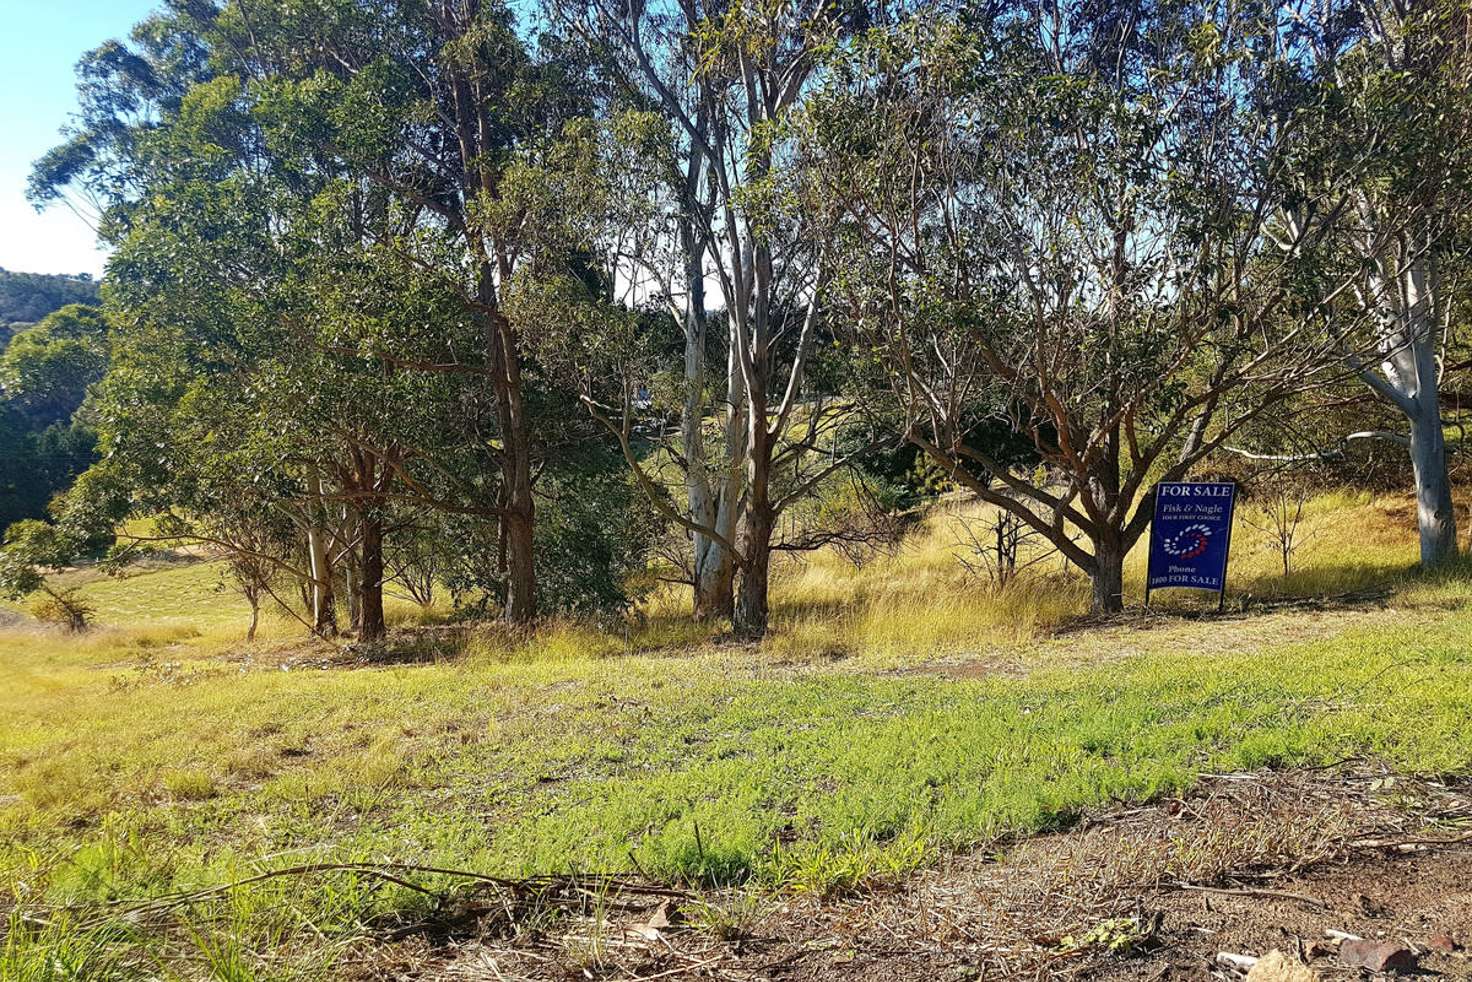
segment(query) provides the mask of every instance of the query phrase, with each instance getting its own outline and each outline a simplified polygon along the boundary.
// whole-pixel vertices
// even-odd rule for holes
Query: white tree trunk
[[[1429,569],[1457,556],[1457,535],[1440,409],[1436,344],[1439,328],[1435,290],[1436,278],[1424,257],[1412,256],[1401,259],[1402,268],[1393,274],[1372,276],[1373,301],[1381,312],[1384,326],[1380,347],[1383,355],[1380,376],[1362,367],[1359,372],[1369,386],[1404,413],[1410,428],[1409,446],[1414,478],[1422,568]]]
[[[1431,568],[1454,558],[1457,553],[1457,534],[1439,408],[1433,404],[1429,409],[1421,408],[1411,419],[1410,451],[1414,472],[1420,545],[1420,560],[1423,568]]]
[[[308,490],[315,500],[308,502],[306,528],[311,579],[312,621],[315,631],[326,634],[335,633],[336,625],[329,553],[330,535],[324,527],[320,502],[322,487],[320,477],[314,466],[308,473]]]
[[[686,460],[687,502],[691,521],[716,532],[728,542],[735,542],[740,479],[739,462],[742,456],[741,389],[732,350],[728,348],[726,379],[726,405],[720,408],[723,421],[722,458],[713,469],[707,455],[705,425],[708,407],[705,399],[707,323],[705,314],[703,253],[693,228],[682,228],[682,246],[686,252],[685,371],[686,395],[681,418],[682,450]],[[698,620],[732,616],[735,558],[728,547],[713,537],[698,531],[692,533],[694,612]]]

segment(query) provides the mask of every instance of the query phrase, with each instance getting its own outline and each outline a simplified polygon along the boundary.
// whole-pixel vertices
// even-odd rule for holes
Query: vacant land
[[[1271,543],[1243,527],[1234,546],[1234,597],[1222,616],[1177,598],[1175,609],[1101,624],[1078,621],[1085,590],[1065,573],[1043,570],[997,594],[956,564],[958,513],[933,515],[898,552],[856,568],[829,554],[783,570],[774,635],[761,647],[731,645],[690,628],[660,596],[620,625],[556,624],[529,641],[402,605],[391,643],[370,648],[303,643],[300,626],[283,617],[245,646],[243,611],[206,559],[163,561],[120,581],[76,572],[102,626],[83,637],[54,632],[12,612],[0,635],[0,901],[10,910],[0,957],[1,978],[261,978],[407,975],[651,977],[657,973],[890,977],[1095,971],[1129,976],[1170,970],[1169,954],[1213,945],[1276,946],[1243,894],[1220,895],[1243,914],[1210,939],[1181,925],[1180,903],[1216,904],[1194,888],[1240,889],[1244,876],[1310,876],[1332,864],[1372,885],[1409,872],[1380,857],[1402,840],[1452,843],[1472,814],[1452,776],[1472,771],[1472,582],[1458,570],[1435,579],[1413,577],[1414,517],[1403,500],[1333,497],[1313,503],[1294,575],[1282,578]],[[1419,880],[1466,868],[1424,858]],[[1366,927],[1324,914],[1315,930]],[[1357,892],[1341,884],[1324,906]]]

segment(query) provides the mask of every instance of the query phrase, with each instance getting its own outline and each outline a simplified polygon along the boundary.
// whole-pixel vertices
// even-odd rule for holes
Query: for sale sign
[[[1146,591],[1147,601],[1150,590],[1166,587],[1182,587],[1224,592],[1236,486],[1232,483],[1161,483],[1156,486],[1156,498],[1151,532]]]

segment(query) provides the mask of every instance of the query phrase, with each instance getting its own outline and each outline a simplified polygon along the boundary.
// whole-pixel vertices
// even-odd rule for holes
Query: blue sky
[[[95,247],[95,237],[87,222],[59,203],[38,215],[23,196],[31,163],[59,140],[58,131],[75,107],[74,66],[81,54],[109,38],[125,36],[131,26],[157,7],[157,0],[0,0],[0,115],[0,267],[16,271],[100,274],[106,257]]]

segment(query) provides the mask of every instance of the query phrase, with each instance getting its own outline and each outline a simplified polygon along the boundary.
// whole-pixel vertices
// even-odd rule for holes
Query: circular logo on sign
[[[1182,559],[1192,559],[1204,554],[1208,547],[1211,528],[1203,524],[1193,524],[1183,529],[1174,535],[1166,537],[1162,545],[1165,552],[1170,555]]]

